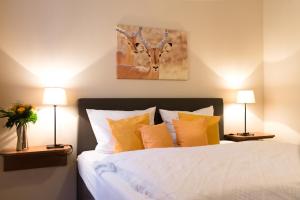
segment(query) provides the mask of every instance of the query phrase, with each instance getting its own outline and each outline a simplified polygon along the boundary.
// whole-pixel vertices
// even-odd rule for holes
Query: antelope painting
[[[117,78],[122,79],[146,79],[153,80],[164,79],[183,80],[187,80],[188,73],[187,62],[187,41],[185,32],[166,29],[152,28],[134,26],[124,25],[118,25],[116,29],[117,35]]]

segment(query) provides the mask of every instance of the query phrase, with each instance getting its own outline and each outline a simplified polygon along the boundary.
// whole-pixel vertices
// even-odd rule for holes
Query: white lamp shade
[[[237,97],[237,103],[244,103],[242,104],[248,103],[246,104],[251,103],[255,103],[255,98],[254,91],[252,90],[240,90],[239,92],[238,90]]]
[[[62,88],[45,88],[44,90],[43,103],[47,105],[66,105],[67,103],[66,93],[64,89]]]

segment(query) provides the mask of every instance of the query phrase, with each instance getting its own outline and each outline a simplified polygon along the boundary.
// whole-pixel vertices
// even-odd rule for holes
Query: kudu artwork
[[[117,64],[117,79],[131,79],[168,80],[188,80],[187,50],[187,38],[185,32],[173,30],[157,28],[153,28],[125,25],[119,25],[116,27],[117,37],[117,52],[116,56]]]

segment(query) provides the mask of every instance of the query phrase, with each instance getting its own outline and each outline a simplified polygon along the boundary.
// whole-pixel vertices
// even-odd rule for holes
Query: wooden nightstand
[[[235,134],[230,134],[224,135],[224,138],[227,140],[229,140],[237,142],[252,140],[259,140],[273,138],[276,136],[274,134],[270,134],[259,132],[255,132],[248,136],[244,136]]]
[[[67,155],[72,152],[72,145],[65,145],[64,148],[47,149],[46,146],[34,146],[30,147],[26,150],[21,151],[17,151],[14,149],[6,149],[0,152],[4,159],[4,171],[21,170],[26,169],[39,168],[55,166],[63,166],[67,164]]]

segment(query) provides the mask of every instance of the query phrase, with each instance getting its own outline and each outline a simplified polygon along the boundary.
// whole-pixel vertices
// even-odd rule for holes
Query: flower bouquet
[[[0,110],[0,118],[8,118],[7,123],[6,121],[5,127],[9,128],[10,129],[15,126],[16,126],[17,134],[18,138],[16,150],[19,151],[28,148],[27,131],[27,127],[28,123],[35,123],[37,120],[37,114],[32,105],[27,105],[18,103],[14,105],[13,106],[13,107],[7,110],[1,109]]]

